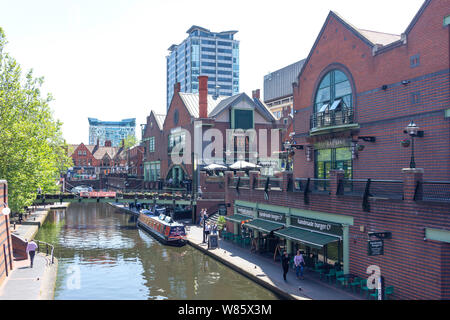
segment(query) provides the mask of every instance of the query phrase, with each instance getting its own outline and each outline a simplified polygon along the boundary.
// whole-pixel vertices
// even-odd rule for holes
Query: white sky
[[[140,138],[140,124],[144,122],[152,109],[159,113],[166,113],[166,58],[170,44],[180,44],[187,36],[186,31],[194,24],[214,31],[239,30],[234,39],[240,40],[240,91],[251,95],[251,91],[260,88],[262,93],[264,75],[306,58],[330,10],[335,11],[350,23],[358,28],[397,34],[403,33],[425,0],[323,0],[315,1],[293,0],[150,0],[0,0],[0,25],[6,34],[9,43],[6,50],[18,61],[24,71],[33,68],[35,76],[45,76],[43,92],[51,92],[55,100],[50,104],[55,116],[63,122],[63,134],[68,143],[88,142],[88,116],[107,121],[115,121],[128,118],[137,118],[136,136]]]

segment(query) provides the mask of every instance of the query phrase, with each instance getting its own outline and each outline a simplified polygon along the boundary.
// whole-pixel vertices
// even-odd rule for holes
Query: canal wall
[[[220,248],[209,250],[206,244],[202,244],[202,237],[201,228],[194,226],[190,226],[187,235],[188,244],[194,248],[209,256],[249,279],[265,288],[273,293],[282,300],[310,300],[310,298],[303,294],[302,296],[293,293],[286,290],[281,289],[279,284],[273,282],[265,271],[260,267],[245,259],[245,257],[236,257],[229,251],[224,248]],[[219,245],[223,242],[220,240]]]

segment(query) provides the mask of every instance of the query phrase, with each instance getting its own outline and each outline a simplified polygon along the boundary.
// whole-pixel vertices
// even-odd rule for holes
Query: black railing
[[[420,181],[416,188],[415,201],[418,197],[418,193],[422,194],[421,201],[444,202],[450,202],[450,181],[423,181],[421,184]]]
[[[329,194],[330,190],[330,180],[328,179],[310,179],[311,181],[311,192],[314,193],[324,193]]]
[[[37,250],[39,252],[45,252],[42,250],[44,246],[47,257],[50,253],[51,257],[51,262],[53,265],[54,261],[54,246],[45,242],[37,240],[34,241],[37,242],[38,247]]]
[[[354,121],[354,113],[352,108],[343,108],[340,110],[332,110],[324,112],[316,113],[311,116],[311,129],[316,129],[328,127],[348,124],[352,124]]]

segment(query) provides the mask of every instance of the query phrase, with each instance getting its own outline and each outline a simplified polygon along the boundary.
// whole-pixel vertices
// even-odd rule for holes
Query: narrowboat
[[[147,232],[162,243],[167,245],[178,246],[182,246],[186,244],[186,237],[185,228],[183,224],[175,222],[170,216],[162,214],[156,216],[150,213],[140,213],[139,217],[137,221],[137,225]]]

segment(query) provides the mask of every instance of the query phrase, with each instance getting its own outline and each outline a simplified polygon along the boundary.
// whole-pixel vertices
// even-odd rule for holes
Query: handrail
[[[46,245],[46,255],[49,255],[49,251],[48,250],[50,245],[51,249],[51,263],[54,264],[54,246],[46,242],[38,240],[34,240],[38,245],[38,252],[40,252],[40,248],[39,244],[42,243]]]

